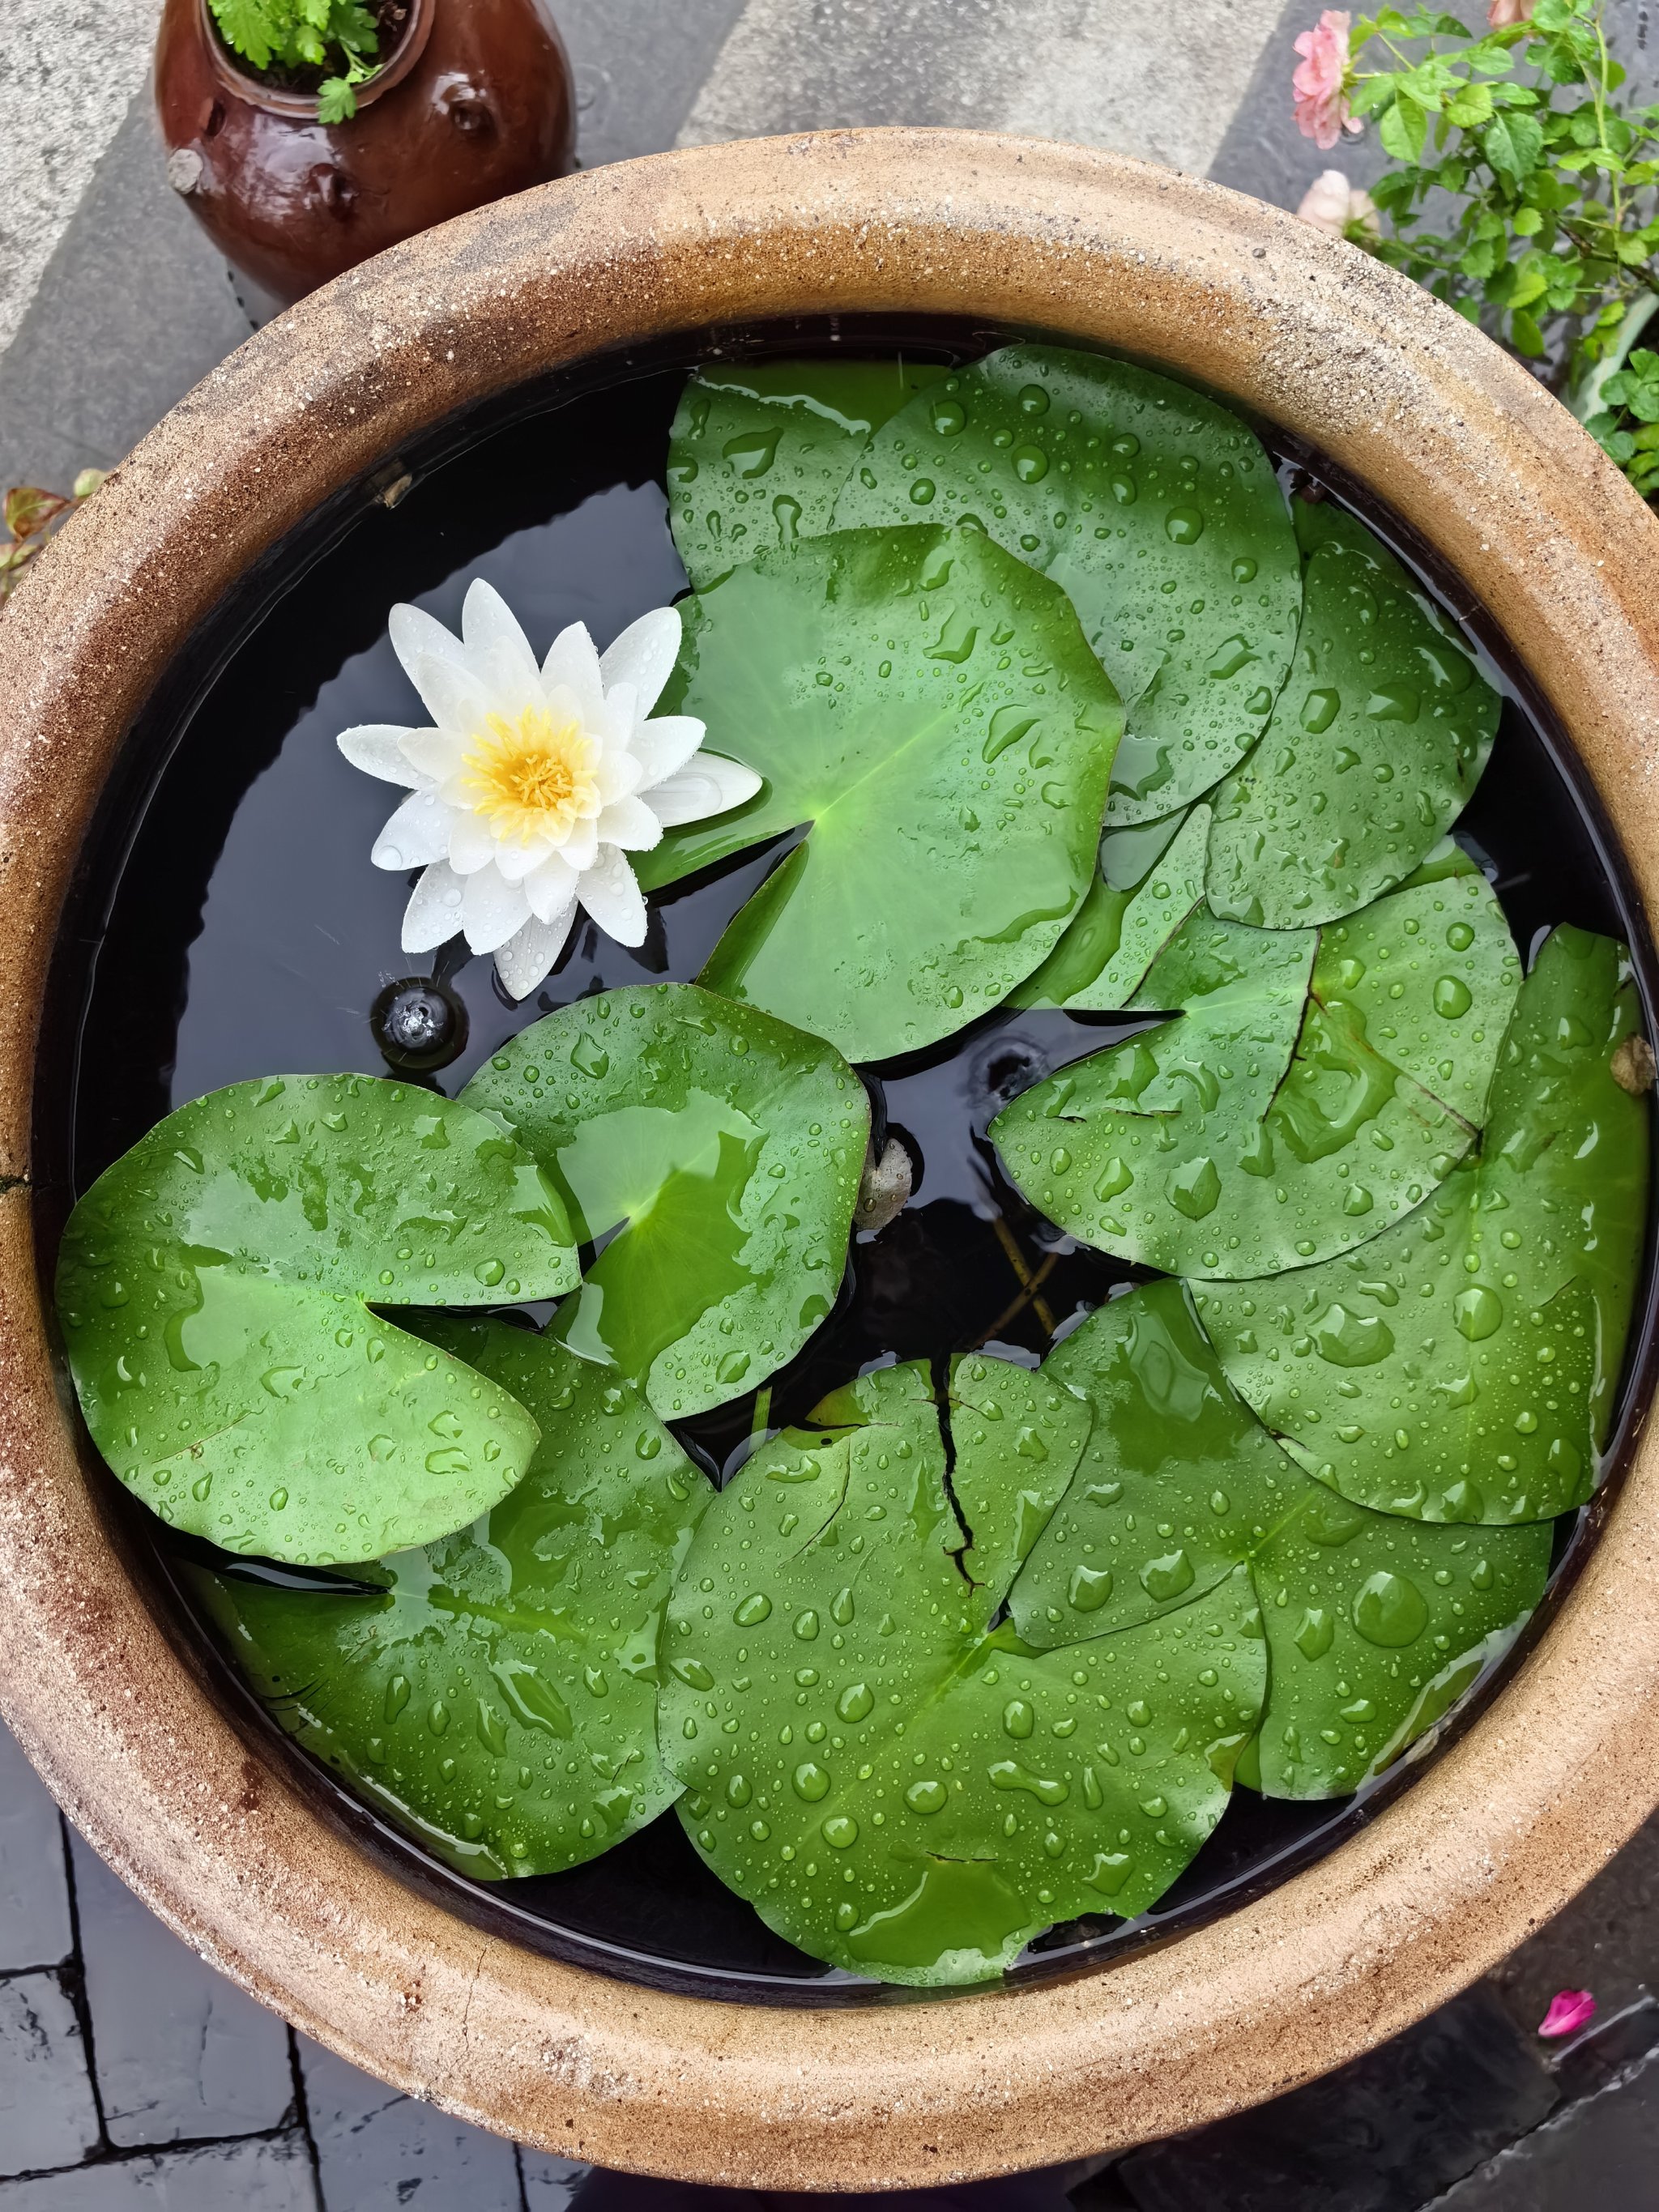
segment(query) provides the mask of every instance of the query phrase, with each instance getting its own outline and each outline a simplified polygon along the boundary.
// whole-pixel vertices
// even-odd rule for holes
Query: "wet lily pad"
[[[791,829],[810,831],[733,920],[702,974],[706,985],[825,1036],[853,1060],[876,1060],[933,1043],[998,1002],[1051,951],[1091,882],[1121,710],[1062,592],[975,532],[913,529],[835,534],[737,568],[685,607],[685,643],[664,710],[702,716],[720,749],[766,779],[760,794],[721,819],[671,830],[640,866],[641,882],[656,888]]]
[[[1033,1205],[1074,1235],[1127,1259],[1175,1273],[1220,1280],[1296,1266],[1366,1243],[1443,1179],[1472,1145],[1520,972],[1506,923],[1484,878],[1472,872],[1408,889],[1325,931],[1255,931],[1194,906],[1122,1005],[1128,1012],[1180,1009],[1180,1018],[1066,1067],[1012,1103],[990,1131],[1008,1171]],[[1123,945],[1144,951],[1194,885],[1160,864],[1124,915]]]
[[[667,477],[672,532],[690,581],[699,590],[762,550],[791,547],[801,538],[823,535],[830,529],[834,505],[872,429],[948,372],[942,367],[886,361],[834,361],[705,364],[689,377],[671,434]]]
[[[1199,1310],[1235,1386],[1304,1468],[1357,1503],[1425,1520],[1495,1524],[1547,1518],[1584,1501],[1593,1488],[1627,1334],[1648,1212],[1647,1103],[1622,1091],[1610,1071],[1613,1054],[1640,1019],[1624,950],[1610,940],[1565,927],[1553,932],[1522,990],[1494,1080],[1483,1146],[1419,1210],[1352,1255],[1271,1279],[1201,1289]]]
[[[926,391],[875,433],[835,508],[836,528],[935,518],[971,521],[1066,590],[1127,711],[1127,728],[1115,773],[1110,820],[1126,823],[1167,814],[1207,789],[1238,762],[1261,731],[1290,665],[1301,602],[1300,561],[1290,517],[1267,455],[1241,420],[1202,394],[1130,364],[1064,349],[1022,345],[1003,349]]]
[[[1351,1792],[1434,1722],[1536,1605],[1547,1577],[1552,1541],[1548,1526],[1473,1532],[1398,1519],[1340,1499],[1292,1464],[1232,1389],[1181,1285],[1164,1279],[1108,1304],[1051,1352],[1042,1371],[1086,1397],[1095,1419],[1079,1471],[1012,1588],[1010,1614],[1016,1631],[1034,1646],[1055,1647],[1126,1632],[1187,1607],[1247,1566],[1261,1606],[1268,1655],[1268,1698],[1247,1778],[1270,1797],[1321,1798]]]
[[[1000,1970],[1045,1926],[1085,1911],[1139,1912],[1166,1888],[1220,1818],[1238,1750],[1256,1723],[1264,1684],[1263,1645],[1244,1573],[1167,1620],[1051,1655],[1034,1651],[994,1620],[1009,1583],[1074,1469],[1088,1431],[1088,1409],[1069,1391],[993,1358],[958,1360],[951,1381],[952,1475],[922,1368],[878,1370],[819,1409],[842,1426],[823,1432],[787,1431],[754,1455],[709,1510],[675,1589],[665,1626],[664,1754],[688,1787],[680,1815],[708,1863],[781,1934],[832,1964],[890,1981],[921,1984],[976,1982]]]
[[[382,1590],[305,1591],[204,1572],[195,1579],[238,1662],[288,1730],[441,1858],[477,1879],[550,1874],[591,1858],[658,1816],[679,1794],[656,1748],[657,1642],[667,1590],[713,1490],[632,1388],[540,1335],[495,1321],[422,1316],[422,1332],[531,1409],[544,1437],[520,1485],[474,1526],[420,1550],[397,1553],[368,1572]]]
[[[795,1352],[830,1310],[842,1282],[869,1131],[868,1095],[839,1054],[820,1038],[690,985],[623,988],[562,1009],[518,1033],[468,1083],[465,1102],[504,1115],[562,1194],[580,1242],[603,1247],[556,1322],[556,1332],[583,1358],[614,1366],[641,1389],[665,1419],[700,1413],[754,1388]]]
[[[538,1437],[534,1421],[507,1393],[370,1310],[416,1304],[466,1306],[555,1297],[574,1286],[578,1272],[572,1228],[557,1192],[495,1119],[414,1087],[346,1075],[272,1078],[220,1090],[170,1115],[100,1178],[71,1214],[60,1256],[56,1293],[71,1370],[92,1438],[120,1479],[167,1522],[231,1550],[297,1562],[365,1559],[448,1534],[495,1504],[522,1475]]]
[[[1464,809],[1485,768],[1496,732],[1501,703],[1403,568],[1365,526],[1328,503],[1297,505],[1297,529],[1308,550],[1304,602],[1294,665],[1261,744],[1216,791],[1207,872],[1208,901],[1218,915],[1285,929],[1348,915],[1405,880]]]
[[[1204,866],[1211,818],[1209,807],[1199,805],[1188,816],[1111,831],[1103,839],[1100,869],[1078,914],[1043,966],[1010,995],[1012,1004],[1024,1006],[1051,1005],[1079,1011],[1110,1012],[1127,1008],[1154,959],[1202,900]]]

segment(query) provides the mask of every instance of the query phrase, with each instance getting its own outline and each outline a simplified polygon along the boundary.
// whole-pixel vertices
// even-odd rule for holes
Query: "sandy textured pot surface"
[[[358,113],[345,125],[321,125],[314,96],[271,88],[238,60],[218,35],[207,0],[166,0],[155,59],[156,100],[172,181],[230,263],[278,301],[289,302],[386,247],[460,212],[568,173],[574,161],[574,97],[569,63],[545,0],[409,0],[404,27],[358,96]]]
[[[1597,1870],[1659,1798],[1659,1442],[1648,1434],[1583,1573],[1523,1668],[1477,1723],[1371,1825],[1273,1893],[1176,1942],[1056,1986],[852,2009],[770,2010],[661,1995],[553,1962],[463,1923],[357,1854],[250,1752],[144,1609],[93,1505],[35,1275],[28,1178],[35,1039],[53,931],[87,821],[135,712],[225,588],[318,504],[455,409],[598,349],[708,325],[842,308],[968,314],[1122,349],[1193,374],[1316,443],[1437,546],[1506,631],[1573,737],[1622,836],[1650,914],[1659,890],[1659,528],[1628,485],[1525,371],[1401,276],[1288,216],[1206,184],[1075,149],[954,133],[878,131],[726,146],[600,170],[469,216],[358,269],[254,338],[172,413],[29,573],[0,624],[0,938],[9,948],[0,1003],[0,1632],[5,1711],[74,1819],[129,1881],[214,1962],[348,2057],[472,2119],[602,2164],[746,2185],[873,2187],[1003,2171],[1153,2137],[1280,2090],[1395,2033],[1486,1969]]]

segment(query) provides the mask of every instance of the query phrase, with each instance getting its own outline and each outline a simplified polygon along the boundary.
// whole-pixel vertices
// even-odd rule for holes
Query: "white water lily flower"
[[[666,828],[726,811],[756,793],[762,780],[746,766],[701,750],[706,726],[690,716],[649,717],[677,661],[683,629],[678,608],[661,608],[635,621],[601,656],[580,622],[562,631],[539,668],[522,629],[498,592],[480,579],[467,590],[459,640],[430,616],[407,604],[392,608],[388,631],[399,659],[433,719],[434,726],[361,726],[339,733],[337,745],[354,766],[411,793],[386,823],[371,853],[374,866],[393,871],[423,867],[405,912],[401,940],[405,952],[427,952],[462,932],[474,953],[492,953],[504,988],[519,1000],[546,977],[566,943],[579,905],[619,945],[642,944],[647,926],[643,898],[627,854],[654,848]]]

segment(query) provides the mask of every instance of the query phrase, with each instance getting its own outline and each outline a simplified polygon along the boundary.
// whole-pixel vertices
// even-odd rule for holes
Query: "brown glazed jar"
[[[379,74],[357,90],[357,115],[340,125],[319,123],[315,96],[265,84],[222,40],[206,0],[166,0],[155,54],[156,94],[171,181],[234,269],[283,306],[376,252],[453,216],[569,173],[574,165],[574,103],[568,56],[543,0],[415,0]]]

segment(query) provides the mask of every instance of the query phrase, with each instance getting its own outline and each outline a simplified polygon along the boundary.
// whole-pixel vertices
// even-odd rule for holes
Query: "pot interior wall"
[[[454,623],[466,582],[481,574],[501,587],[538,644],[580,618],[600,642],[685,586],[665,520],[665,440],[686,365],[711,353],[892,352],[948,362],[974,358],[1007,335],[965,325],[845,319],[679,339],[648,353],[608,356],[449,424],[342,495],[247,579],[170,673],[131,738],[87,848],[60,935],[39,1075],[35,1160],[44,1281],[68,1206],[106,1164],[173,1106],[218,1085],[279,1070],[386,1069],[368,1029],[368,1009],[386,982],[432,964],[397,950],[405,882],[368,865],[388,793],[343,763],[331,741],[340,727],[406,714],[410,696],[384,635],[388,606],[411,599]],[[863,2002],[895,1995],[824,1968],[781,1942],[704,1869],[672,1815],[591,1864],[555,1878],[485,1886],[457,1875],[384,1824],[294,1748],[221,1657],[173,1570],[185,1553],[87,1451],[87,1468],[131,1567],[180,1647],[264,1756],[292,1773],[319,1814],[470,1920],[550,1953],[656,1985],[766,2002]],[[1018,1202],[994,1176],[982,1129],[1004,1095],[1114,1033],[1057,1013],[994,1017],[932,1054],[882,1070],[881,1102],[923,1167],[916,1204],[878,1240],[860,1239],[837,1313],[775,1386],[774,1419],[799,1419],[826,1388],[882,1352],[938,1356],[981,1341],[1035,1354],[1045,1340],[1028,1310],[997,1328],[1014,1288],[991,1215]],[[1495,886],[1523,954],[1562,921],[1618,935],[1632,945],[1652,1034],[1655,957],[1623,860],[1571,747],[1460,586],[1362,490],[1264,428],[1279,460],[1352,504],[1423,576],[1505,698],[1498,748],[1458,835],[1495,868]],[[1155,1912],[1131,1923],[1104,1918],[1054,1931],[1016,1969],[1016,1980],[1075,1972],[1184,1932],[1331,1848],[1413,1778],[1438,1747],[1432,1739],[1358,1797],[1320,1806],[1267,1802],[1241,1789],[1218,1832]],[[585,927],[544,989],[516,1010],[497,992],[489,961],[440,968],[469,1012],[468,1047],[433,1079],[450,1095],[502,1040],[550,1008],[602,987],[692,976],[725,922],[776,857],[773,849],[666,899],[644,948],[629,955]],[[1546,1624],[1595,1539],[1655,1379],[1656,1322],[1651,1250],[1606,1486],[1590,1508],[1561,1525],[1550,1593],[1520,1643],[1454,1713],[1439,1740],[1468,1725]],[[1136,1271],[1060,1240],[1047,1289],[1058,1314],[1097,1303]],[[681,1429],[715,1473],[750,1431],[748,1400]],[[413,483],[389,508],[381,496],[407,474]]]

